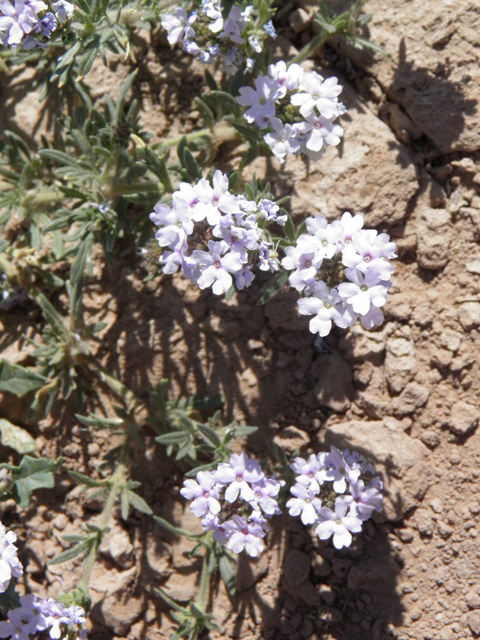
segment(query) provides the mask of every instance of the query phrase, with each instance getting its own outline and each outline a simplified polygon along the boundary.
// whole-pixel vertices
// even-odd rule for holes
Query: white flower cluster
[[[395,258],[396,247],[387,234],[363,228],[363,215],[352,215],[346,211],[339,222],[328,223],[325,217],[319,215],[306,219],[307,232],[299,236],[295,245],[285,248],[286,257],[282,259],[282,267],[293,272],[289,278],[290,285],[306,296],[298,301],[299,312],[304,315],[314,315],[309,324],[311,332],[325,337],[332,329],[332,322],[343,329],[350,326],[360,317],[364,327],[368,329],[383,323],[383,314],[380,308],[386,303],[390,280],[394,269],[389,260]]]
[[[303,524],[315,526],[315,532],[321,540],[326,540],[333,536],[334,546],[338,549],[351,545],[353,533],[361,532],[363,521],[368,520],[374,511],[381,511],[383,497],[381,493],[383,486],[379,477],[373,477],[367,486],[361,476],[375,473],[374,468],[364,460],[362,456],[356,452],[351,453],[347,450],[342,452],[332,446],[329,453],[312,454],[308,460],[299,457],[290,465],[296,476],[296,484],[290,489],[293,497],[288,500],[286,505],[291,516],[300,516]]]
[[[73,605],[68,607],[52,599],[43,600],[32,594],[20,597],[20,606],[10,610],[7,614],[8,621],[0,621],[0,638],[11,638],[11,640],[27,640],[34,637],[38,633],[49,629],[49,636],[53,640],[76,638],[80,640],[86,640],[87,636],[85,631],[80,627],[86,620],[83,608]]]
[[[277,497],[282,484],[273,478],[267,478],[257,461],[249,459],[246,454],[232,454],[229,463],[221,463],[214,472],[205,471],[197,473],[197,481],[189,479],[184,482],[184,487],[180,492],[187,500],[193,500],[190,507],[193,513],[201,519],[202,528],[207,531],[213,531],[213,538],[235,553],[241,553],[244,549],[252,557],[258,556],[264,549],[263,539],[266,534],[266,526],[268,518],[281,513],[277,503]]]
[[[172,46],[181,42],[184,50],[201,61],[208,64],[213,62],[218,56],[223,56],[225,70],[229,73],[234,73],[243,66],[248,70],[253,69],[254,63],[253,54],[261,52],[264,39],[268,36],[277,37],[271,21],[258,28],[258,19],[254,12],[254,7],[250,5],[242,8],[238,3],[234,4],[226,20],[222,17],[221,6],[220,2],[213,0],[203,0],[198,10],[188,13],[184,8],[176,8],[174,13],[162,15],[161,20],[162,25],[168,33],[168,41]]]
[[[344,129],[333,121],[346,112],[346,107],[337,99],[342,90],[335,77],[325,79],[316,72],[306,72],[297,64],[286,65],[283,60],[269,66],[268,75],[257,77],[255,81],[255,90],[251,87],[242,87],[237,102],[248,109],[243,114],[248,123],[254,123],[260,130],[269,129],[263,138],[277,158],[283,161],[287,153],[296,154],[303,153],[313,160],[319,160],[327,146],[339,145]]]
[[[9,585],[12,578],[20,578],[23,573],[23,567],[17,556],[17,548],[15,544],[17,538],[13,531],[7,531],[4,525],[0,521],[0,593],[5,592]]]
[[[9,0],[0,0],[0,41],[4,46],[16,47],[20,46],[25,50],[47,46],[46,42],[59,25],[62,25],[73,16],[74,6],[67,0],[59,0],[52,2],[48,5],[42,0],[15,0],[13,5]]]
[[[61,638],[78,638],[82,640],[86,639],[86,632],[80,627],[85,621],[85,612],[81,607],[75,606],[68,607],[52,599],[44,600],[34,595],[20,596],[20,606],[8,611],[6,621],[0,621],[0,638],[11,638],[11,640],[27,640],[32,637],[38,632],[49,630],[49,635],[52,640],[57,640]],[[20,578],[23,573],[23,566],[17,557],[16,536],[11,530],[7,532],[5,527],[0,521],[0,594],[6,591],[12,578]]]
[[[213,293],[219,295],[229,290],[233,283],[232,275],[239,290],[249,286],[255,277],[251,269],[257,262],[261,270],[277,271],[279,266],[276,250],[265,227],[270,222],[285,224],[286,216],[279,215],[279,206],[269,199],[260,199],[258,203],[239,195],[229,193],[229,178],[217,169],[211,183],[206,179],[202,179],[194,186],[182,182],[172,197],[172,207],[161,203],[155,206],[150,218],[159,228],[155,236],[163,252],[160,259],[165,274],[175,273],[180,267],[184,275],[202,289],[212,286]]]

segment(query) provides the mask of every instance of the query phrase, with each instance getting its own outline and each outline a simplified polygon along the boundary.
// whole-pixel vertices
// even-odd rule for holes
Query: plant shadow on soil
[[[262,638],[278,640],[299,640],[309,637],[334,640],[384,640],[395,637],[390,628],[402,625],[404,608],[398,593],[397,582],[403,563],[389,540],[390,524],[369,521],[361,534],[355,536],[352,547],[339,551],[334,549],[331,541],[320,542],[300,521],[285,515],[273,519],[267,550],[257,561],[243,554],[239,558],[237,568],[238,595],[228,597],[224,585],[217,582],[213,587],[212,600],[213,608],[221,627],[228,630],[229,637],[245,639],[252,624],[262,629]],[[168,607],[152,594],[154,584],[182,595],[182,606],[198,593],[201,564],[199,559],[188,559],[188,553],[194,545],[179,540],[159,527],[146,524],[140,528],[141,545],[143,549],[139,571],[142,585],[154,600],[159,616],[168,615]],[[199,530],[198,521],[192,517],[186,505],[179,506],[180,496],[173,496],[175,482],[181,482],[180,476],[167,476],[169,467],[174,470],[173,461],[161,460],[167,465],[162,488],[153,486],[154,492],[168,498],[156,502],[158,513],[167,520],[187,529]],[[160,557],[170,554],[171,565],[160,575],[151,564],[152,556],[146,553],[147,537],[152,535],[156,554]],[[143,485],[158,483],[158,465],[147,465],[138,468]],[[368,451],[361,451],[372,463],[376,462]],[[382,475],[387,476],[393,471],[387,466]],[[178,575],[169,582],[171,571]],[[137,639],[149,638],[147,633]]]

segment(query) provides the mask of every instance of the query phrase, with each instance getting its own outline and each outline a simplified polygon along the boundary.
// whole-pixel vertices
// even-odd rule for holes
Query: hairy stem
[[[300,63],[314,53],[316,49],[322,45],[330,38],[336,34],[328,33],[327,31],[323,31],[315,37],[290,61],[289,65],[295,63]]]
[[[113,477],[109,495],[102,512],[98,526],[101,530],[105,530],[110,518],[117,498],[125,482],[125,465],[122,461],[118,466],[116,471]],[[93,545],[85,559],[83,567],[82,577],[77,587],[88,592],[88,586],[93,568],[98,554],[98,550],[101,541],[100,537],[97,542]]]

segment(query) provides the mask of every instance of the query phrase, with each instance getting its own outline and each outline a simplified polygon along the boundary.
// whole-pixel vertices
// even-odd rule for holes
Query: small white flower
[[[341,93],[342,89],[335,77],[324,80],[322,76],[313,71],[302,75],[300,82],[300,92],[291,96],[291,103],[300,108],[300,112],[305,119],[317,109],[320,114],[326,118],[333,118],[339,116],[339,109],[337,100],[337,96]]]
[[[335,512],[326,507],[321,508],[318,515],[320,521],[315,530],[316,533],[321,540],[326,540],[333,535],[333,541],[335,548],[340,549],[350,545],[352,541],[352,533],[360,532],[362,528],[362,521],[354,515],[348,514],[347,516],[348,506],[342,501],[336,499]]]
[[[321,500],[317,498],[315,493],[311,488],[301,484],[295,484],[290,490],[295,497],[288,500],[286,504],[287,507],[291,516],[296,516],[301,515],[301,519],[304,525],[316,523],[317,515],[317,511],[319,511],[321,507]]]

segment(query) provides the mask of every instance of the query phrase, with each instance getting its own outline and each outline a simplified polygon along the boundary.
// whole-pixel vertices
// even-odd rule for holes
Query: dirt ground
[[[238,567],[239,595],[229,598],[221,582],[215,586],[211,606],[223,630],[210,638],[358,640],[463,640],[480,636],[480,505],[479,354],[480,348],[480,5],[473,0],[370,0],[366,9],[374,14],[366,34],[392,54],[388,58],[333,42],[304,66],[338,75],[345,88],[345,141],[317,164],[289,158],[283,166],[274,159],[259,158],[248,170],[271,182],[275,196],[291,195],[290,209],[296,221],[319,212],[333,220],[346,210],[365,214],[368,225],[390,233],[398,244],[399,254],[383,327],[369,333],[359,325],[346,332],[336,329],[320,348],[308,330],[308,319],[298,316],[294,291],[277,297],[262,308],[255,305],[262,280],[229,302],[192,287],[180,277],[161,277],[144,285],[145,263],[131,251],[115,269],[104,266],[87,286],[90,319],[107,322],[98,355],[140,394],[162,377],[169,378],[173,394],[224,394],[224,415],[261,427],[247,445],[254,456],[267,455],[266,440],[271,437],[287,451],[317,452],[331,442],[359,449],[374,462],[386,485],[385,514],[367,526],[351,548],[340,552],[315,538],[298,522],[283,515],[274,525],[269,550],[257,561],[241,556]],[[157,640],[168,637],[175,625],[153,590],[158,585],[183,604],[198,592],[200,561],[187,556],[193,545],[167,534],[148,517],[133,514],[126,525],[117,516],[92,576],[91,639]],[[28,588],[49,597],[74,587],[82,568],[77,560],[46,568],[46,561],[67,546],[61,536],[78,532],[84,519],[94,523],[102,505],[85,497],[64,474],[55,491],[39,493],[28,510],[19,514]],[[144,125],[160,139],[202,126],[192,101],[203,89],[203,67],[180,52],[146,45],[137,82]],[[179,494],[183,471],[147,436],[144,457],[134,474],[155,513],[196,532],[200,528]],[[41,423],[36,434],[42,455],[62,454],[66,466],[96,475],[108,444],[106,434],[89,434],[65,411],[55,422]],[[37,126],[38,103],[32,94],[14,106],[13,97],[21,95],[20,79],[14,78],[0,97],[8,128],[19,124],[33,134],[45,127],[45,120]],[[281,30],[280,47],[291,52],[312,37],[309,0],[283,3],[284,16],[303,6],[302,20]],[[27,354],[11,336],[30,324],[25,316],[3,314],[2,356],[22,363]],[[117,62],[108,69],[98,66],[87,81],[99,93],[116,89],[130,70]],[[216,157],[221,169],[231,169],[243,151],[224,144]],[[23,409],[3,401],[0,411],[12,419]],[[7,504],[5,518],[13,519],[13,507]]]

